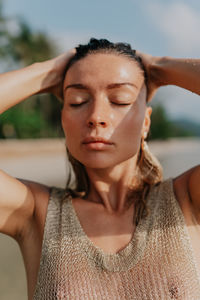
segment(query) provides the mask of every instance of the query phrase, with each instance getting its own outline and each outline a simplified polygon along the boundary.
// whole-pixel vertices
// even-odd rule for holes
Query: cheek
[[[143,118],[143,114],[140,114],[135,111],[135,112],[130,115],[128,115],[126,120],[124,120],[124,124],[121,124],[121,130],[120,135],[122,143],[122,149],[124,153],[127,157],[131,157],[137,154],[140,148],[142,132]]]
[[[62,125],[65,136],[65,142],[68,149],[71,154],[75,157],[76,157],[77,148],[78,144],[77,144],[80,140],[80,125],[79,121],[70,114],[65,112],[63,112],[62,115]]]
[[[141,138],[141,134],[143,122],[144,120],[145,112],[144,108],[136,103],[133,106],[130,110],[121,121],[118,126],[116,133],[117,135],[117,132],[122,133],[120,134],[127,138],[125,139],[131,139],[131,140],[135,139],[139,139]]]
[[[80,132],[80,120],[76,119],[78,118],[73,115],[74,114],[69,113],[66,111],[62,111],[62,125],[66,138],[70,139],[74,137],[73,136],[77,135],[78,132]]]

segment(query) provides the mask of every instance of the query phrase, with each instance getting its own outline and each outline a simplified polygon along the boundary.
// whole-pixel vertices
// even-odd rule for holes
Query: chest
[[[133,236],[134,236],[135,226],[133,223],[133,205],[125,213],[120,215],[114,214],[109,214],[102,210],[101,208],[82,206],[77,202],[74,202],[74,211],[76,215],[76,219],[78,224],[85,235],[85,239],[86,239],[92,242],[93,246],[102,249],[104,253],[114,254],[125,248],[130,242]]]
[[[87,293],[90,289],[93,299],[100,299],[108,295],[112,298],[121,299],[140,299],[141,286],[147,299],[148,295],[153,295],[154,299],[163,299],[168,295],[168,299],[197,299],[198,285],[194,288],[190,282],[196,280],[194,272],[191,270],[190,262],[184,254],[180,255],[181,248],[174,249],[174,242],[171,237],[167,241],[169,242],[167,246],[163,245],[162,249],[156,246],[155,240],[144,248],[143,254],[140,259],[139,254],[132,250],[137,250],[134,247],[130,252],[135,253],[129,258],[121,252],[120,259],[114,254],[108,257],[96,249],[88,243],[88,238],[81,235],[76,242],[72,237],[67,240],[64,236],[61,242],[61,250],[55,247],[55,240],[50,244],[48,254],[48,261],[45,261],[41,275],[45,277],[40,281],[46,280],[47,274],[51,274],[49,286],[55,286],[55,291],[58,299],[63,299],[70,291],[70,295],[83,295],[83,299],[87,299],[91,296]],[[90,238],[95,246],[103,247],[108,240],[116,241],[117,234],[106,240],[102,240],[97,234],[97,230],[93,230],[94,235],[89,232]],[[125,263],[126,272],[116,272],[104,271],[109,266],[116,266]],[[132,262],[135,256],[139,256],[139,263],[135,263],[129,270],[129,263]],[[65,245],[72,245],[72,241],[74,246],[72,251]],[[61,280],[66,277],[68,280]],[[100,295],[100,291],[105,294]],[[140,236],[142,239],[142,231]],[[128,290],[130,294],[126,294]],[[80,246],[80,239],[82,241]],[[72,297],[71,299],[77,299]]]
[[[46,278],[50,278],[49,286],[55,286],[58,299],[63,299],[70,292],[70,294],[83,295],[82,299],[87,299],[95,295],[100,295],[100,291],[105,290],[106,295],[112,295],[111,299],[117,296],[117,299],[140,299],[141,284],[145,295],[155,295],[154,299],[160,299],[166,297],[166,290],[169,295],[168,299],[198,299],[199,294],[199,286],[193,266],[188,258],[188,252],[185,250],[182,235],[178,241],[173,230],[167,231],[168,237],[164,239],[162,228],[151,232],[157,236],[152,239],[148,238],[150,233],[148,230],[148,237],[144,235],[148,227],[143,226],[140,231],[136,230],[132,227],[132,213],[125,215],[123,222],[118,222],[116,218],[108,218],[99,211],[99,217],[97,210],[93,211],[80,209],[75,205],[75,212],[70,204],[65,211],[69,213],[62,218],[64,225],[71,217],[71,231],[60,240],[59,231],[56,239],[60,242],[56,244],[54,238],[48,245],[48,261],[44,255],[44,264],[42,264],[42,270],[39,281],[45,282]],[[199,243],[197,242],[200,238],[196,227],[189,226],[188,231],[192,246],[196,248],[195,258],[198,253]],[[132,235],[138,236],[130,248],[125,246],[130,240]],[[112,255],[106,255],[93,246],[101,248],[105,252],[112,252]],[[39,285],[37,292],[47,294],[45,288],[49,285],[45,285],[41,292]],[[121,247],[128,251],[121,251],[120,256],[115,254]],[[121,270],[127,272],[117,272],[120,263]],[[198,258],[198,267],[200,271],[200,261]],[[126,291],[130,291],[131,295],[126,295]],[[102,299],[105,295],[93,299]],[[62,282],[63,286],[54,284]],[[91,295],[87,295],[89,290],[91,290]],[[73,232],[76,232],[75,240]],[[62,278],[68,278],[64,282]],[[114,273],[109,271],[113,268]],[[163,241],[161,245],[159,241]],[[190,284],[194,281],[194,285]]]

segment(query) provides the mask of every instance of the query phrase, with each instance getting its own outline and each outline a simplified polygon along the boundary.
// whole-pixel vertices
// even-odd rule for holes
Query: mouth
[[[110,145],[113,144],[112,142],[104,138],[100,137],[89,137],[83,140],[83,144],[87,144],[94,143],[98,144],[99,143]]]
[[[93,150],[103,150],[107,148],[112,145],[114,144],[110,141],[104,138],[100,137],[89,137],[83,140],[83,145],[85,145],[88,149]]]

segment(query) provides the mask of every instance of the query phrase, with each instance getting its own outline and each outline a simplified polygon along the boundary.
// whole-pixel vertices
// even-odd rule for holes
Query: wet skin
[[[66,137],[66,143],[71,154],[85,166],[91,182],[91,190],[89,198],[93,201],[103,203],[108,211],[119,211],[123,210],[128,185],[133,183],[133,174],[135,173],[137,156],[140,146],[141,138],[144,132],[149,130],[151,109],[146,107],[146,89],[144,83],[144,79],[143,72],[135,61],[121,55],[111,54],[92,54],[77,62],[68,70],[64,83],[64,106],[62,112],[62,124]],[[87,139],[97,138],[106,139],[107,142],[98,141],[86,143]]]
[[[65,79],[64,86],[64,107],[62,113],[62,123],[66,138],[68,147],[72,155],[84,164],[87,168],[109,168],[117,165],[136,155],[139,148],[142,132],[146,129],[143,125],[145,114],[148,116],[148,111],[146,107],[146,89],[144,86],[144,79],[142,71],[135,61],[122,56],[118,56],[113,54],[93,54],[75,63],[69,70]],[[83,144],[85,137],[101,137],[108,140],[110,144],[98,145],[93,145]]]

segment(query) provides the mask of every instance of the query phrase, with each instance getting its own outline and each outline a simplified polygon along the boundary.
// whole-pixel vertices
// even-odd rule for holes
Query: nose
[[[92,128],[92,127],[96,127],[101,126],[102,127],[106,127],[106,122],[102,121],[97,122],[95,121],[89,121],[88,124],[88,126]]]
[[[97,104],[97,100],[94,104],[93,102],[87,121],[87,123],[88,127],[92,128],[97,127],[107,127],[108,123],[108,118],[107,113],[108,115],[108,110],[106,107],[106,103],[105,105],[104,101],[99,101]]]

